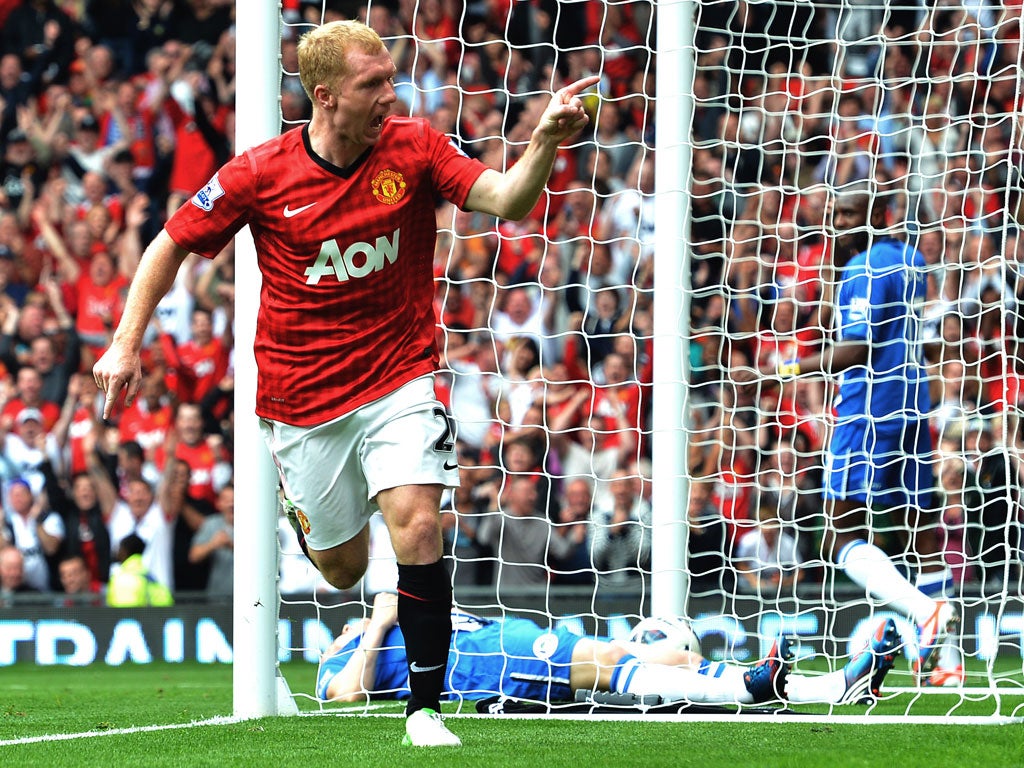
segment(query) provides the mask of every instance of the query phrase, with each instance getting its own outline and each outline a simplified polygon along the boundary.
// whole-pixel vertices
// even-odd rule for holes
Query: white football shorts
[[[322,425],[303,428],[261,418],[261,430],[279,472],[285,497],[294,505],[308,547],[319,551],[337,546],[357,536],[378,508],[375,498],[380,491],[399,486],[437,484],[448,487],[459,486],[459,479],[453,425],[433,391],[433,375],[415,379],[388,395]]]

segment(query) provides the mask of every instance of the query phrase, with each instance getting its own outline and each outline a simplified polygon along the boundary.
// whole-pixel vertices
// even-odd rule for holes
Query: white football
[[[693,630],[688,620],[682,617],[649,617],[641,620],[632,631],[629,637],[630,642],[642,644],[668,643],[677,650],[688,651],[698,654],[701,652],[699,639]]]

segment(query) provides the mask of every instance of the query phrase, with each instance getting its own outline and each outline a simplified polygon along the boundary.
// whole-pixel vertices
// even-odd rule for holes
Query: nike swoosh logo
[[[288,204],[284,207],[283,214],[285,218],[291,218],[316,205],[319,201],[315,201],[311,203],[291,210]]]
[[[451,463],[446,461],[443,465],[444,470],[453,470],[458,468],[458,462]]]
[[[439,670],[445,667],[447,663],[443,663],[426,667],[419,666],[415,661],[410,664],[410,671],[412,672],[421,673]]]

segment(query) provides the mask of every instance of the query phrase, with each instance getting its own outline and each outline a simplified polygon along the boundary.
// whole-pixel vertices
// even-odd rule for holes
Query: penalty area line
[[[73,740],[78,739],[152,732],[158,731],[173,730],[214,725],[236,724],[245,720],[234,717],[216,717],[205,720],[169,724],[106,729],[75,733],[41,735],[0,741],[0,747]]]

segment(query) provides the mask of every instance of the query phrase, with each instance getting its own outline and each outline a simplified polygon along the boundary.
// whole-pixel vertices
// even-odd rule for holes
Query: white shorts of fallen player
[[[380,491],[399,486],[437,484],[454,488],[459,482],[453,425],[433,391],[433,376],[419,377],[380,399],[322,425],[301,428],[261,418],[261,430],[280,474],[285,497],[295,508],[308,547],[321,551],[341,544],[358,534],[378,507],[375,500]]]

